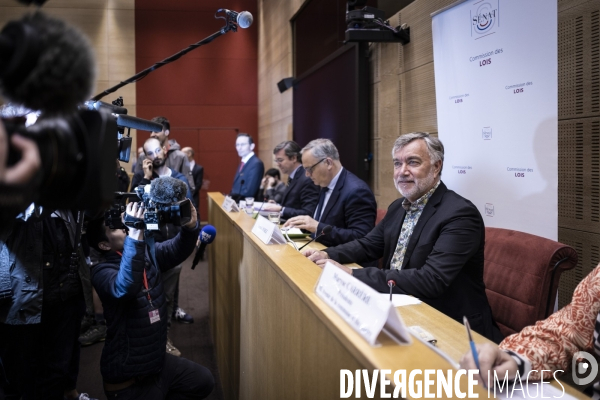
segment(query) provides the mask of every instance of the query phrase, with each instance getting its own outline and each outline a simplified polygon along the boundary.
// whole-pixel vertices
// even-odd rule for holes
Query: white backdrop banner
[[[437,112],[439,136],[445,146],[445,158],[442,178],[448,187],[470,200],[478,207],[487,226],[518,230],[557,240],[558,230],[557,192],[558,188],[557,23],[557,2],[544,0],[466,0],[434,14],[432,21]]]

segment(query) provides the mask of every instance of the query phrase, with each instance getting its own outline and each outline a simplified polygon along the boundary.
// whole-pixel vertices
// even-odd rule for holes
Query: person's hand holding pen
[[[484,386],[486,387],[488,372],[492,377],[495,370],[498,376],[504,377],[507,370],[509,379],[514,379],[518,370],[518,366],[515,360],[507,353],[500,350],[496,345],[485,343],[487,344],[473,344],[471,351],[464,354],[460,361],[460,367],[467,370],[478,369]]]

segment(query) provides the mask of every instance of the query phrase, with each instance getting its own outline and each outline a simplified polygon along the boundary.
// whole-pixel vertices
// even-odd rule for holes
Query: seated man
[[[315,185],[311,179],[305,174],[305,170],[302,164],[301,148],[295,141],[286,141],[277,145],[273,151],[277,165],[281,172],[288,175],[288,185],[281,200],[276,202],[280,204],[266,204],[262,209],[266,211],[280,211],[282,219],[286,220],[292,217],[302,215],[313,215],[319,199],[319,186]]]
[[[503,340],[498,347],[490,344],[477,345],[481,376],[486,383],[489,370],[492,377],[494,370],[502,381],[507,371],[509,379],[514,379],[518,370],[523,383],[530,372],[529,380],[538,380],[542,378],[547,382],[553,380],[553,375],[556,370],[570,371],[573,357],[579,350],[598,355],[600,351],[600,341],[599,337],[600,325],[600,266],[598,266],[584,278],[576,288],[570,303],[546,319],[524,329],[520,332],[510,336]],[[463,356],[460,362],[462,369],[477,369],[473,360],[471,352]],[[594,399],[600,395],[600,383],[596,382],[593,387]]]
[[[466,315],[473,329],[488,338],[497,342],[501,339],[501,333],[493,321],[483,280],[485,229],[481,215],[472,203],[447,188],[440,180],[444,154],[444,148],[440,141],[426,133],[417,132],[400,136],[393,146],[394,180],[396,188],[404,197],[395,201],[391,204],[385,217],[366,237],[322,251],[308,250],[303,253],[322,267],[329,259],[342,263],[348,263],[383,258],[385,269],[369,268],[356,270],[334,263],[348,273],[382,293],[389,291],[388,280],[393,279],[396,284],[393,292],[413,295],[452,318],[461,322]]]
[[[316,210],[312,215],[303,215],[290,218],[284,226],[304,229],[316,236],[328,225],[332,226],[332,231],[316,240],[327,246],[339,245],[363,237],[375,226],[376,214],[376,202],[373,194],[367,184],[342,166],[337,148],[329,139],[315,139],[303,148],[301,152],[305,173],[317,185],[321,187]],[[364,260],[371,261],[376,259]]]
[[[107,398],[132,399],[201,398],[209,395],[214,386],[214,378],[208,369],[186,359],[166,354],[167,332],[167,310],[161,277],[161,273],[183,262],[193,251],[199,231],[195,209],[191,210],[192,219],[175,238],[155,245],[155,257],[149,250],[144,239],[144,231],[131,228],[127,237],[123,230],[112,230],[105,226],[102,219],[89,222],[87,235],[90,246],[105,254],[105,260],[92,268],[92,282],[102,302],[107,325],[107,335],[100,363]],[[144,207],[136,203],[128,203],[126,211],[128,215],[139,219],[143,219]]]

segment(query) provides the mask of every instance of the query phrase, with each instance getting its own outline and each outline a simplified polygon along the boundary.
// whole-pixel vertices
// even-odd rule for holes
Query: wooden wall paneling
[[[431,13],[436,11],[455,2],[454,0],[436,0],[420,1],[418,0],[413,2],[399,12],[397,16],[400,24],[407,23],[410,28],[411,41],[406,45],[402,46],[404,64],[400,65],[401,72],[405,72],[417,67],[433,62],[433,49],[432,34]]]
[[[109,9],[117,9],[130,10],[134,10],[135,8],[135,0],[108,0],[107,7]]]
[[[559,226],[600,234],[600,117],[559,121],[559,144],[560,148],[559,157]]]
[[[579,258],[577,268],[562,275],[559,290],[559,308],[570,302],[575,287],[600,261],[599,235],[600,231],[600,5],[597,1],[583,0],[558,0],[558,61],[559,105],[559,186],[558,191],[559,241],[573,246],[577,251]]]
[[[437,122],[434,71],[433,63],[429,63],[418,68],[413,69],[404,73],[400,77],[402,90],[401,95],[402,115],[400,116],[401,130],[402,134],[416,131],[437,132]]]
[[[570,303],[575,288],[585,276],[589,274],[600,262],[600,235],[595,233],[591,233],[559,226],[558,232],[559,242],[572,246],[576,251],[578,255],[578,262],[575,268],[569,271],[565,271],[561,276],[558,294],[558,307],[561,308]]]
[[[600,115],[600,6],[596,6],[594,10],[584,7],[573,8],[569,10],[570,19],[563,15],[559,20],[559,94],[559,118],[577,118]],[[575,10],[579,10],[579,15],[575,14]]]
[[[240,360],[240,399],[331,399],[339,397],[339,369],[361,369],[355,358],[319,320],[314,313],[281,277],[270,260],[253,249],[255,245],[245,236],[244,241],[244,258],[240,267],[241,305],[241,320],[240,325],[242,330]],[[326,381],[337,383],[333,385],[322,385]],[[275,353],[276,357],[268,356]]]
[[[400,122],[400,115],[398,111],[398,100],[400,89],[400,82],[398,75],[382,72],[378,93],[378,128],[379,136],[373,162],[377,164],[378,178],[377,183],[378,201],[378,208],[386,209],[398,196],[398,192],[393,185],[393,165],[391,161],[391,151],[394,141],[398,137]],[[382,48],[394,49],[394,46],[386,46]],[[387,51],[382,50],[382,55]],[[382,56],[382,61],[385,57]]]
[[[243,257],[243,246],[241,246],[243,235],[221,210],[216,209],[221,207],[209,201],[209,221],[216,226],[229,226],[229,229],[220,229],[218,240],[208,247],[208,256],[210,261],[221,268],[209,268],[209,274],[210,288],[223,287],[230,287],[224,291],[209,290],[212,330],[218,368],[225,399],[239,399],[239,367],[240,363],[239,354],[240,330],[240,285],[229,285],[230,282],[239,282],[239,269],[235,267],[240,265]],[[219,332],[218,336],[214,332]]]

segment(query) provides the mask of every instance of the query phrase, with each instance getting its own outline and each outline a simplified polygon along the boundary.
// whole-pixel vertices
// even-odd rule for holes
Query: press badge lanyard
[[[150,323],[152,324],[159,321],[160,319],[159,310],[155,308],[154,308],[151,297],[146,273],[146,269],[144,267],[143,278],[143,283],[148,300],[150,305],[150,309],[148,313],[149,315]]]
[[[149,317],[151,325],[152,324],[159,321],[160,319],[159,310],[154,308],[151,297],[150,292],[148,281],[147,279],[146,268],[144,268],[143,275],[143,280],[144,292],[145,292],[149,302],[150,306]],[[122,256],[122,253],[118,252],[117,253]]]

